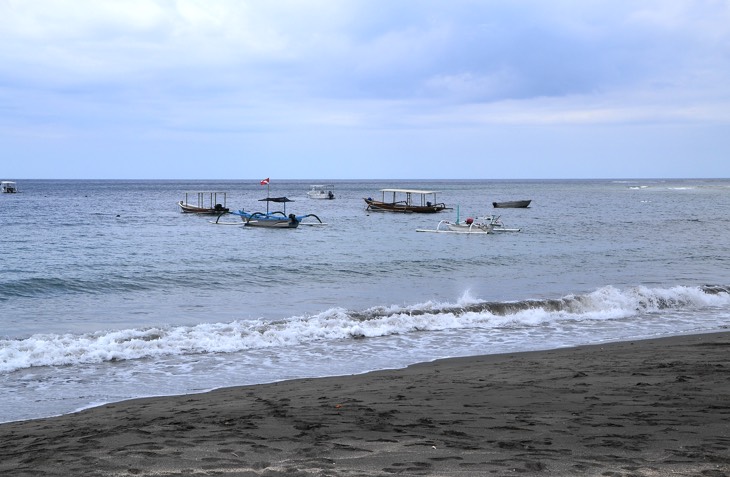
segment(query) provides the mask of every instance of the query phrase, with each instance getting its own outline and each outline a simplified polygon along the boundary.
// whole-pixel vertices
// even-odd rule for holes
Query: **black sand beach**
[[[204,394],[135,400],[107,405],[66,416],[0,425],[0,476],[176,476],[197,475],[250,476],[377,476],[400,475],[468,476],[496,475],[585,476],[730,476],[730,333],[715,333],[538,352],[452,359],[364,375],[302,380],[218,390]]]

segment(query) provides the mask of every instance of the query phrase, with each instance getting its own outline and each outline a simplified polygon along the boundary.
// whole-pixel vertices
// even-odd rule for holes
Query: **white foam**
[[[484,303],[465,292],[455,304],[429,302],[407,306],[376,307],[359,314],[351,314],[340,308],[333,308],[312,316],[301,316],[274,322],[259,320],[222,323],[202,323],[194,326],[156,327],[141,329],[127,329],[81,334],[37,334],[24,339],[0,340],[0,373],[6,373],[37,366],[58,366],[205,353],[224,353],[327,341],[400,335],[416,332],[509,327],[534,327],[564,321],[611,320],[657,313],[663,310],[694,310],[709,307],[730,307],[730,296],[726,293],[711,294],[703,292],[701,288],[680,286],[666,289],[638,287],[622,290],[608,286],[586,295],[564,297],[565,306],[560,309],[546,306],[529,306],[507,314],[498,314],[487,311],[470,311],[469,306]]]

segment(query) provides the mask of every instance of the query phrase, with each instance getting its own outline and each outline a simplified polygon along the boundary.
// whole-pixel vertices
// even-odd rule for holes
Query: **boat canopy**
[[[385,189],[381,189],[383,202],[386,202],[386,193],[392,193],[392,203],[396,203],[397,194],[405,194],[405,203],[407,207],[415,206],[419,206],[417,202],[420,202],[420,207],[431,207],[436,201],[436,195],[437,191],[432,191],[408,189],[400,189],[389,188]],[[416,196],[416,201],[414,202],[414,196]]]
[[[435,194],[440,191],[413,190],[411,189],[395,189],[390,188],[386,189],[382,189],[379,191],[384,192],[404,193],[415,194],[420,194],[424,195],[431,194]]]

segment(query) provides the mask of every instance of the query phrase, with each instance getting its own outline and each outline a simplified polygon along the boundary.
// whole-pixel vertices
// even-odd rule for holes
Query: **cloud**
[[[353,141],[370,141],[373,131],[411,131],[405,141],[412,141],[414,131],[469,130],[498,126],[525,127],[665,124],[728,125],[730,110],[730,3],[718,1],[661,0],[597,2],[519,0],[513,1],[456,0],[452,2],[363,0],[328,1],[150,0],[102,1],[82,0],[5,0],[0,5],[0,137],[87,138],[91,137],[204,138],[210,140],[317,131],[325,136],[346,134]]]

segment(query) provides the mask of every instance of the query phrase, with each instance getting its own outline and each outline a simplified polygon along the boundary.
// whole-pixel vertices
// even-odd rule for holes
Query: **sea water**
[[[726,330],[730,319],[730,180],[414,181],[335,181],[335,200],[307,199],[310,181],[272,180],[267,188],[256,181],[18,181],[21,194],[0,194],[0,422],[30,419],[73,412],[91,406],[138,397],[202,392],[219,387],[270,382],[294,378],[354,374],[448,357],[511,352]],[[210,223],[217,217],[181,213],[176,203],[187,191],[226,191],[228,208],[266,211],[266,196],[287,196],[286,213],[314,214],[327,224],[280,231]],[[367,212],[363,197],[380,198],[380,188],[432,189],[451,208],[438,214],[395,214]],[[522,229],[513,233],[466,235],[416,232],[435,228],[441,219],[455,222],[497,213],[507,226]],[[529,209],[492,209],[492,201],[532,199]],[[223,216],[220,222],[235,223],[237,216]]]

